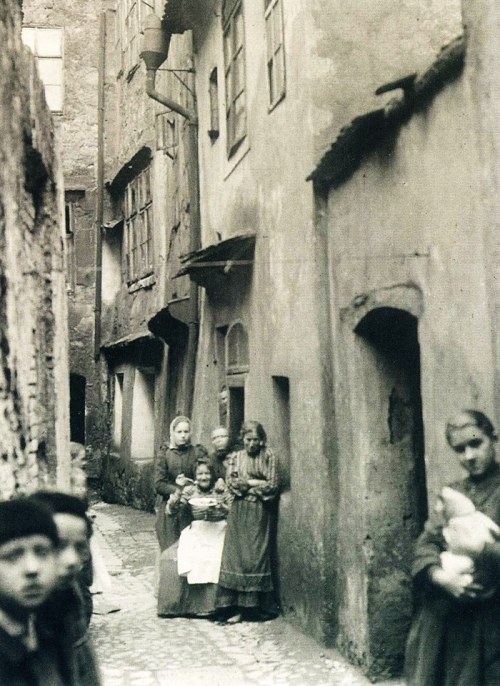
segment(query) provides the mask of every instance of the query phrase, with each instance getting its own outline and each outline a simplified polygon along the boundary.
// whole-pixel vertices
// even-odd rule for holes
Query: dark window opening
[[[77,374],[70,374],[70,441],[85,444],[85,413],[86,391],[86,381],[85,377]]]
[[[277,376],[273,376],[273,401],[274,445],[277,453],[281,490],[289,490],[291,481],[290,472],[291,428],[290,405],[290,386],[288,377]]]
[[[210,126],[208,134],[213,143],[219,136],[219,104],[218,100],[219,96],[218,89],[218,71],[216,67],[211,70],[209,81],[209,91],[210,113]]]

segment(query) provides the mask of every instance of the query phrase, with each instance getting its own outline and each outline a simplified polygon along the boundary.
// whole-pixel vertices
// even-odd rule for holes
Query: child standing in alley
[[[0,684],[15,686],[49,686],[73,683],[71,668],[71,652],[64,642],[64,636],[53,632],[38,621],[36,613],[52,592],[57,582],[57,550],[59,540],[56,527],[49,510],[26,499],[0,503]]]

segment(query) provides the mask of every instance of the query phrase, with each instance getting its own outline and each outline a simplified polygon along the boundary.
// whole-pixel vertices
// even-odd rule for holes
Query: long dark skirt
[[[217,585],[212,583],[204,584],[188,584],[187,579],[178,575],[177,557],[178,541],[161,554],[159,566],[159,584],[157,614],[163,617],[174,617],[187,616],[208,617],[215,613],[215,605],[217,590]]]
[[[234,501],[228,519],[219,580],[219,592],[217,598],[217,607],[222,608],[232,607],[259,608],[268,612],[275,612],[276,605],[274,601],[270,559],[270,512],[260,500],[256,502],[239,499]]]
[[[496,599],[468,604],[459,602],[440,595],[433,595],[425,599],[415,618],[408,637],[406,655],[406,676],[408,686],[499,686],[500,680],[500,600]]]
[[[156,503],[156,512],[155,529],[159,545],[162,552],[175,543],[179,538],[181,530],[188,524],[190,520],[187,514],[182,512],[172,515],[167,515],[166,510],[167,500],[158,495]]]

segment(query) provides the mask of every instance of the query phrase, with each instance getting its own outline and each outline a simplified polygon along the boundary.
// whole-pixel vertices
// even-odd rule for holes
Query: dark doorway
[[[272,376],[273,388],[273,424],[274,444],[278,459],[278,464],[281,490],[288,490],[290,487],[290,434],[291,430],[290,409],[290,386],[288,377],[278,376]]]
[[[401,673],[406,635],[411,618],[412,604],[410,569],[414,542],[421,531],[427,515],[427,500],[424,455],[424,438],[420,384],[420,351],[418,339],[418,320],[407,311],[382,306],[369,312],[356,328],[360,353],[357,358],[362,385],[359,409],[359,431],[363,433],[363,456],[366,478],[366,542],[371,552],[367,564],[368,623],[370,650],[370,675],[380,677]]]
[[[85,412],[86,390],[86,380],[84,376],[72,373],[70,376],[70,440],[77,443],[85,444]]]
[[[245,397],[244,386],[228,387],[229,394],[228,411],[228,415],[230,443],[234,445],[238,444],[240,437],[240,433],[244,420]]]

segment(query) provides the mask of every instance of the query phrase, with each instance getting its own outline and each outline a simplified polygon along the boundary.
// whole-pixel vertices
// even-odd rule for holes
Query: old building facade
[[[0,40],[2,44],[0,71],[0,127],[2,134],[0,177],[0,250],[1,312],[0,319],[1,353],[1,422],[0,498],[4,499],[31,492],[41,485],[57,483],[61,487],[68,487],[70,482],[68,399],[68,369],[66,303],[62,225],[62,178],[55,142],[53,122],[45,103],[43,92],[32,57],[21,43],[21,15],[19,3],[7,1],[0,8]]]
[[[86,20],[100,40],[88,73],[94,74],[91,114],[95,161],[86,165],[87,180],[95,177],[95,233],[74,254],[86,266],[95,247],[95,322],[91,348],[74,345],[89,337],[91,300],[83,320],[72,319],[74,350],[83,365],[98,360],[97,401],[107,427],[107,448],[101,458],[104,497],[152,509],[154,457],[176,413],[192,414],[195,440],[208,445],[211,429],[225,423],[235,439],[243,418],[261,420],[279,459],[282,487],[277,528],[277,579],[284,616],[326,644],[335,644],[374,679],[399,672],[411,610],[409,564],[414,540],[440,485],[457,475],[442,432],[446,416],[466,404],[494,413],[498,397],[495,84],[484,75],[496,58],[489,0],[475,0],[463,12],[459,0],[348,5],[332,0],[115,0]],[[143,49],[141,29],[158,29],[156,53]],[[83,268],[81,288],[94,276]],[[89,380],[88,366],[73,369]]]

